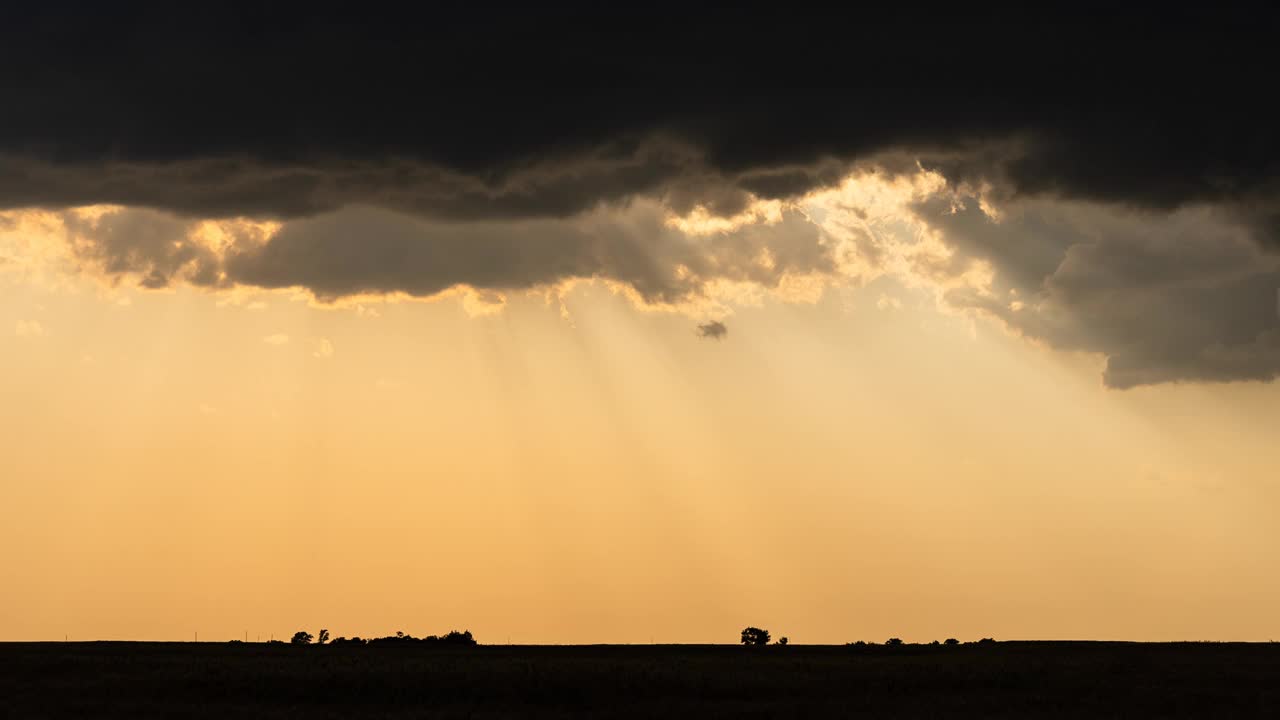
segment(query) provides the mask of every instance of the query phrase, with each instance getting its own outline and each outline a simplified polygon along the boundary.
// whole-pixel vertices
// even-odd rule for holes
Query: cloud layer
[[[398,294],[428,298],[458,286],[497,292],[542,288],[578,279],[602,279],[627,287],[645,304],[677,305],[705,298],[709,287],[719,283],[737,283],[770,289],[792,278],[830,275],[837,270],[833,249],[819,228],[793,206],[765,220],[754,218],[729,229],[706,233],[679,229],[660,205],[638,201],[626,209],[597,211],[572,218],[509,221],[437,222],[378,208],[352,207],[311,218],[292,220],[269,231],[249,223],[202,224],[152,210],[119,208],[87,216],[75,210],[58,214],[75,256],[82,265],[111,278],[133,277],[142,287],[161,288],[180,282],[205,288],[304,288],[324,303],[361,295]]]
[[[724,283],[776,290],[799,278],[856,283],[887,273],[936,290],[945,307],[990,315],[1048,346],[1105,355],[1107,384],[1118,387],[1175,381],[1267,380],[1280,372],[1276,298],[1280,221],[1280,150],[1268,74],[1276,15],[1271,11],[1108,14],[1107,18],[964,10],[926,17],[893,11],[865,14],[856,26],[774,9],[657,6],[640,16],[571,6],[373,13],[358,18],[325,8],[245,10],[226,5],[201,10],[35,7],[15,10],[0,29],[0,80],[8,93],[0,123],[0,207],[55,210],[80,266],[153,289],[184,283],[206,288],[303,288],[324,302],[374,293],[432,297],[459,285],[491,292],[542,288],[587,277],[628,287],[642,303],[671,306],[698,301]],[[848,189],[847,179],[871,172],[882,189],[901,179],[920,185],[895,201],[893,218],[872,221],[875,201]],[[709,322],[699,333],[722,338],[725,326]],[[66,210],[103,203],[114,210]]]
[[[0,121],[0,207],[67,206],[103,203],[159,208],[200,217],[288,218],[326,213],[357,203],[441,220],[564,217],[638,196],[662,198],[681,214],[696,204],[731,215],[755,198],[790,198],[839,180],[853,161],[924,154],[956,180],[997,171],[1016,191],[1167,208],[1194,201],[1254,201],[1274,194],[1278,160],[1274,107],[1264,91],[1275,17],[1272,13],[1110,11],[1106,23],[1091,16],[962,10],[931,14],[865,11],[856,25],[826,21],[802,8],[652,6],[644,13],[580,7],[488,7],[368,12],[356,18],[340,7],[241,9],[229,4],[201,9],[68,7],[52,3],[12,11],[0,31],[0,72],[7,109]]]

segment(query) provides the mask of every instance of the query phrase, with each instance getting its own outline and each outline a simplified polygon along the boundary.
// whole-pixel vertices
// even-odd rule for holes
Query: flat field
[[[1005,642],[954,646],[769,646],[482,646],[470,648],[349,647],[195,643],[0,643],[0,716],[18,718],[258,718],[753,717],[1091,717],[1280,717],[1280,644],[1174,643]]]

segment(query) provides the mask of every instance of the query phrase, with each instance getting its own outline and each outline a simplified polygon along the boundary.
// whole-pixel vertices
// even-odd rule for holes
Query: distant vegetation
[[[741,631],[741,644],[749,646],[763,646],[768,645],[771,638],[770,632],[765,629],[754,627],[747,627]],[[779,639],[776,644],[784,646],[789,643],[789,639],[784,636]]]
[[[741,644],[748,646],[765,646],[770,644],[771,633],[766,629],[752,626],[742,629],[740,639]],[[948,638],[944,641],[934,640],[923,645],[930,647],[955,646],[962,644],[955,638]],[[909,646],[901,638],[891,637],[882,644],[886,647],[893,648],[900,648]],[[854,642],[846,643],[846,647],[872,647],[867,642],[859,640]],[[985,638],[968,644],[994,644],[995,640],[991,638]],[[785,646],[789,644],[789,639],[784,636],[777,640],[776,645]]]
[[[392,636],[364,639],[357,636],[349,638],[339,637],[330,641],[328,629],[322,629],[319,634],[318,644],[328,644],[334,646],[365,646],[404,645],[413,644],[422,645],[473,646],[478,644],[469,630],[460,632],[453,630],[442,636],[433,635],[418,638],[401,631]],[[305,631],[297,631],[291,642],[295,644],[309,644],[314,640],[313,636]]]
[[[358,636],[330,638],[329,630],[323,628],[315,635],[303,630],[296,632],[289,642],[293,644],[327,644],[337,646],[392,646],[413,645],[476,646],[477,642],[469,630],[463,631],[452,630],[443,635],[430,635],[419,638],[401,631],[389,636],[365,639]],[[897,637],[891,637],[883,643],[883,647],[894,648],[919,647],[952,647],[962,645],[981,645],[996,644],[991,637],[965,643],[953,637],[941,641],[935,640],[926,643],[910,644]],[[754,647],[770,645],[772,637],[768,629],[751,626],[743,629],[740,635],[741,644]],[[846,643],[847,647],[870,648],[876,644],[860,640]],[[789,638],[783,635],[774,644],[780,646],[788,646]],[[279,640],[273,640],[273,644],[281,644]]]
[[[950,647],[962,644],[957,638],[948,638],[944,641],[933,640],[927,643],[913,644],[905,643],[901,638],[893,637],[884,642],[882,646],[893,648],[916,647]],[[847,647],[871,648],[875,644],[859,640],[854,642],[845,643]],[[971,645],[982,645],[995,644],[995,640],[991,638],[984,638],[977,641],[963,644]]]

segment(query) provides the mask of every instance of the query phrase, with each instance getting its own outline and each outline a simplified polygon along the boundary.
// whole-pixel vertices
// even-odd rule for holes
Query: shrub
[[[460,632],[452,630],[443,637],[430,636],[427,640],[449,645],[472,646],[477,644],[469,630]]]
[[[450,632],[443,636],[430,635],[422,638],[418,638],[400,631],[393,636],[371,639],[365,642],[371,645],[397,645],[416,644],[466,646],[476,646],[477,642],[469,630],[460,632],[452,629]]]
[[[312,643],[314,636],[311,634],[304,631],[298,631],[292,636],[291,643],[294,644],[308,644]]]
[[[899,638],[889,638],[885,643],[886,646],[890,646],[894,647],[901,646],[905,643]]]

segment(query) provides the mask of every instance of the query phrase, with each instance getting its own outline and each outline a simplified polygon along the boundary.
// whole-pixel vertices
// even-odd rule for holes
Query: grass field
[[[473,648],[355,647],[189,643],[0,643],[0,716],[17,718],[68,717],[319,718],[500,717],[817,717],[863,715],[870,717],[1280,717],[1280,644],[1187,643],[1175,644],[1012,642],[951,647],[730,646],[482,646]]]

